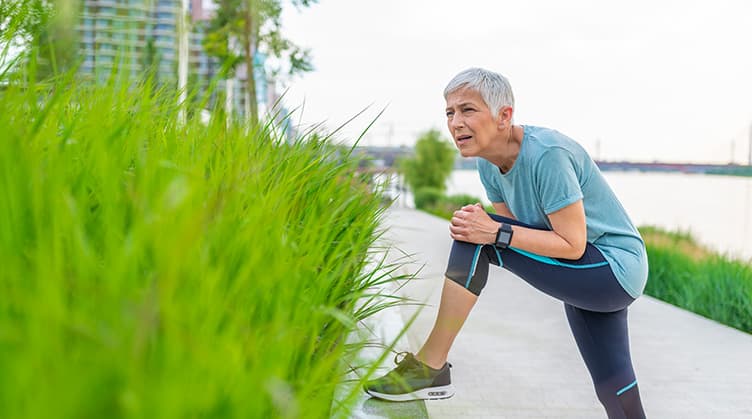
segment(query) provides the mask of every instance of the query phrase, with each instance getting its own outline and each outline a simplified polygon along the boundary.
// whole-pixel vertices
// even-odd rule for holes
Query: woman
[[[447,358],[450,347],[486,283],[489,263],[509,270],[538,289],[564,302],[566,315],[581,354],[591,375],[597,395],[610,418],[645,418],[629,353],[627,307],[642,294],[647,278],[648,264],[644,244],[637,230],[592,160],[578,143],[554,130],[513,124],[514,101],[510,85],[503,76],[483,69],[469,69],[458,74],[445,89],[447,124],[457,147],[464,157],[477,156],[480,176],[496,214],[487,214],[479,204],[465,206],[453,214],[449,234],[454,240],[449,260],[437,319],[429,337],[417,355],[407,354],[389,374],[367,384],[365,390],[373,396],[389,400],[433,399],[450,397],[454,394]]]

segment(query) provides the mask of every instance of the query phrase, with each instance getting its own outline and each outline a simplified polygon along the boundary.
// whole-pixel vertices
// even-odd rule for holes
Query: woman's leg
[[[606,410],[609,419],[644,419],[645,417],[631,360],[629,348],[627,316],[627,308],[614,312],[605,313],[589,311],[565,304],[565,309],[570,326],[581,354],[591,375],[598,398]]]
[[[445,279],[438,313],[432,330],[423,347],[415,357],[432,368],[439,369],[446,363],[448,353],[456,337],[468,316],[478,297],[453,281]]]
[[[440,365],[449,383],[445,361],[450,348],[486,283],[490,263],[505,267],[533,286],[565,303],[573,332],[595,384],[598,395],[611,418],[644,418],[629,354],[628,337],[626,325],[626,308],[633,300],[620,286],[602,255],[594,246],[589,244],[584,256],[577,261],[559,260],[537,256],[517,249],[498,250],[491,246],[455,241],[452,247],[438,315],[433,329],[417,357],[434,370]],[[491,215],[497,220],[520,225],[517,221]],[[381,385],[377,379],[368,391],[372,394]],[[598,356],[609,351],[614,353],[607,356]],[[613,388],[617,389],[614,396],[609,395]],[[622,405],[621,414],[615,402]],[[401,375],[399,366],[394,372]],[[622,317],[611,312],[624,313]],[[420,370],[420,365],[411,367]],[[601,332],[593,334],[593,329]]]
[[[608,412],[609,418],[640,418],[644,417],[630,356],[627,326],[627,306],[634,300],[620,286],[604,257],[595,247],[589,244],[583,257],[576,261],[547,258],[512,248],[500,251],[492,246],[477,245],[463,242],[454,242],[447,270],[447,277],[466,289],[468,294],[479,295],[486,283],[489,263],[502,266],[543,292],[564,302],[570,324],[581,353],[591,374],[599,398]],[[425,345],[421,352],[428,354],[435,350],[442,352],[449,349]],[[492,215],[497,220],[520,225],[515,221]]]

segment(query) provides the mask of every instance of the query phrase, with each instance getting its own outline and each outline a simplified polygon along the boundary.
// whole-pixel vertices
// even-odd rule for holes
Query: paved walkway
[[[449,357],[454,367],[452,372],[457,394],[449,400],[405,403],[388,403],[361,396],[357,418],[605,418],[605,413],[597,400],[588,375],[569,330],[561,303],[541,293],[507,271],[492,266],[488,284],[455,343]],[[752,418],[752,336],[719,324],[649,297],[641,297],[630,308],[630,328],[633,360],[639,381],[644,405],[649,418],[712,419]],[[430,330],[437,310],[450,243],[447,221],[413,210],[391,209],[384,218],[390,230],[384,239],[396,248],[412,256],[413,263],[402,267],[402,272],[414,272],[420,269],[419,277],[400,289],[401,294],[428,303],[417,315],[407,334],[396,345],[397,350],[417,351]],[[398,329],[416,315],[415,307],[402,307],[383,313],[371,325],[384,342],[392,342],[397,336]],[[390,260],[398,258],[401,253],[392,250]],[[384,365],[384,371],[392,366],[390,358]]]

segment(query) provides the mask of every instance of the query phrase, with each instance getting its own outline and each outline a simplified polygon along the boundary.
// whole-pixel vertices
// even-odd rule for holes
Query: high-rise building
[[[189,74],[191,74],[191,79],[199,83],[200,87],[204,89],[208,87],[210,80],[217,75],[221,66],[217,58],[209,56],[205,51],[203,44],[206,28],[211,17],[211,12],[204,8],[202,0],[191,0],[190,7],[190,13],[192,24],[192,31],[190,35],[189,46]]]
[[[154,65],[159,80],[170,81],[176,79],[177,49],[177,18],[180,12],[180,0],[83,0],[81,18],[78,29],[80,41],[79,51],[83,59],[81,73],[99,78],[108,76],[118,61],[122,70],[129,71],[134,77]]]
[[[81,0],[82,11],[78,30],[80,42],[79,52],[83,60],[80,69],[81,74],[101,80],[109,76],[115,66],[119,64],[119,70],[129,72],[134,79],[152,69],[160,83],[176,83],[178,67],[178,20],[181,14],[182,0]],[[189,88],[197,88],[206,92],[212,79],[217,76],[222,65],[217,58],[209,56],[204,50],[203,41],[212,12],[204,7],[212,1],[200,0],[189,0],[190,27],[188,76]],[[233,92],[227,92],[225,82],[219,83],[211,101],[219,99],[219,90],[230,99],[233,112],[243,116],[247,110],[245,90],[247,72],[242,62],[234,73],[230,85]],[[260,112],[264,111],[270,102],[269,85],[273,90],[273,81],[268,80],[264,71],[264,56],[257,53],[254,59],[254,75],[256,80],[257,98]]]

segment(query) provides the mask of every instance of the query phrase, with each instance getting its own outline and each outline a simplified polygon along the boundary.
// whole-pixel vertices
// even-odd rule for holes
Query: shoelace
[[[401,352],[397,352],[394,357],[394,362],[397,366],[396,371],[403,372],[410,369],[411,367],[415,368],[425,366],[422,362],[417,360],[410,352],[405,351]],[[408,356],[412,358],[416,362],[409,362]],[[451,363],[447,363],[450,369],[453,367]]]
[[[394,362],[397,366],[395,371],[403,372],[409,369],[413,366],[414,362],[409,362],[410,358],[415,359],[413,355],[409,352],[405,351],[396,353],[394,358]]]

